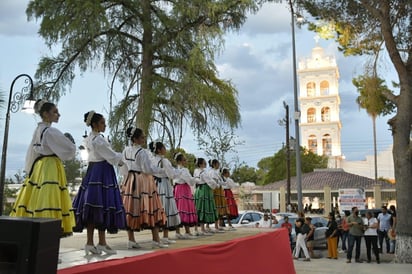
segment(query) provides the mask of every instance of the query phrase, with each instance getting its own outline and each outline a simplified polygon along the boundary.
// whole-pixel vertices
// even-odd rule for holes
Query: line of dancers
[[[206,160],[202,158],[196,158],[196,168],[192,176],[186,165],[186,157],[182,152],[174,155],[175,167],[166,157],[166,148],[163,143],[154,141],[149,144],[150,151],[144,147],[146,143],[146,136],[141,129],[134,127],[127,128],[126,134],[131,143],[121,153],[113,150],[110,144],[102,134],[106,128],[106,121],[102,114],[91,111],[84,114],[84,121],[91,129],[90,133],[84,141],[84,146],[88,152],[88,168],[73,202],[70,197],[65,173],[62,161],[73,159],[77,151],[71,134],[61,132],[50,124],[58,122],[60,114],[56,105],[39,99],[35,105],[35,110],[42,120],[37,126],[26,155],[25,170],[27,174],[11,212],[11,216],[52,218],[61,220],[61,237],[68,236],[75,232],[87,231],[87,238],[84,249],[86,254],[115,254],[116,250],[112,249],[106,241],[106,233],[116,233],[120,230],[127,229],[127,248],[141,248],[135,239],[135,232],[150,229],[152,233],[152,248],[163,248],[175,242],[169,235],[169,230],[176,230],[176,239],[190,239],[223,231],[223,218],[227,218],[228,230],[234,230],[229,220],[238,216],[238,209],[231,189],[237,186],[230,177],[230,169],[224,168],[220,172],[220,162],[212,159],[208,170]],[[118,185],[116,172],[118,167],[123,179]],[[95,246],[94,230],[98,230],[98,242]],[[164,235],[160,239],[160,229]],[[214,224],[214,229],[210,228],[210,224]]]

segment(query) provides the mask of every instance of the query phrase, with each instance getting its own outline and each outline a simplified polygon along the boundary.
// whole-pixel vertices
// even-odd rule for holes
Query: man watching
[[[390,240],[388,236],[388,232],[391,227],[391,214],[388,213],[387,208],[386,206],[382,206],[382,212],[378,214],[378,230],[379,248],[379,252],[382,253],[383,245],[383,240],[385,239],[386,248],[386,252],[390,254]]]

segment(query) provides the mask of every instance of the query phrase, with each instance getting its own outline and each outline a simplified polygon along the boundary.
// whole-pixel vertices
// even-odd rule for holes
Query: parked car
[[[278,212],[274,214],[273,214],[277,219],[278,221],[282,219],[286,216],[290,217],[288,218],[293,217],[297,217],[297,214],[292,212]]]
[[[232,226],[235,227],[255,227],[258,222],[262,219],[264,214],[262,212],[256,211],[239,211],[239,215],[238,217],[231,220]]]
[[[314,247],[326,247],[327,242],[325,234],[326,230],[328,229],[327,226],[328,221],[323,217],[317,216],[312,217],[311,215],[312,220],[311,223],[315,226],[314,239]],[[296,221],[298,217],[296,216],[294,217],[289,217],[289,221],[292,225],[292,245],[293,247],[296,243],[295,222]],[[284,219],[282,219],[277,222],[279,223],[274,226],[276,228],[281,228],[282,223],[284,223]]]

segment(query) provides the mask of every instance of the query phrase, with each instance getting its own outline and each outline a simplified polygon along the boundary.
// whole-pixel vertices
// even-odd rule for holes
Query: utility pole
[[[285,103],[287,102],[283,102],[284,107],[286,111],[286,115],[285,119],[286,125],[286,150],[287,170],[287,205],[291,204],[290,203],[291,189],[291,183],[290,166],[291,162],[290,161],[290,153],[289,126],[289,106]]]

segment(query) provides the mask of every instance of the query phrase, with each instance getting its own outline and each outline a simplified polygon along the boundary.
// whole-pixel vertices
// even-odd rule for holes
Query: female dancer
[[[123,201],[126,212],[127,229],[128,235],[128,248],[139,248],[140,246],[135,242],[134,231],[139,231],[143,229],[151,229],[152,233],[152,247],[158,247],[163,248],[169,246],[161,242],[159,238],[159,227],[163,227],[166,222],[166,218],[163,206],[159,197],[157,187],[153,175],[160,177],[165,175],[165,171],[153,164],[150,153],[141,146],[146,143],[146,138],[141,128],[129,127],[126,132],[132,144],[124,149],[123,154],[123,161],[127,167],[128,173],[124,178],[122,185],[122,191]]]
[[[87,241],[85,247],[85,253],[100,254],[104,252],[107,254],[116,254],[116,251],[106,244],[106,232],[113,234],[117,233],[119,229],[125,228],[125,214],[117,182],[115,171],[113,166],[121,165],[121,154],[114,151],[111,147],[110,143],[105,139],[101,133],[105,131],[106,127],[105,118],[100,114],[93,111],[90,111],[84,114],[84,120],[87,126],[90,126],[92,130],[89,135],[85,140],[84,145],[88,152],[88,159],[89,165],[85,176],[73,203],[76,219],[76,226],[75,231],[80,232],[87,227]],[[98,234],[99,238],[98,245],[94,246],[93,234],[95,228],[98,229]]]
[[[219,222],[223,222],[223,218],[228,215],[228,208],[223,187],[226,183],[223,181],[219,171],[220,165],[219,161],[215,159],[208,162],[211,168],[209,172],[210,177],[217,183],[217,187],[213,190],[213,194],[216,207],[218,215],[218,220],[215,221],[215,232],[223,232],[223,227],[219,226]]]
[[[177,175],[169,160],[165,158],[166,152],[166,148],[162,142],[151,142],[149,145],[150,150],[154,155],[154,164],[161,168],[165,167],[166,174],[164,176],[156,177],[156,182],[158,190],[158,194],[161,200],[166,216],[166,224],[163,230],[163,237],[162,242],[168,244],[175,243],[176,241],[169,239],[169,230],[175,230],[179,226],[181,222],[174,195],[172,185],[169,179],[174,179]]]
[[[210,176],[206,170],[206,163],[205,159],[201,158],[196,158],[196,165],[197,167],[194,172],[194,177],[201,179],[197,185],[195,193],[195,204],[197,212],[198,218],[198,223],[200,224],[201,230],[200,235],[211,235],[205,228],[205,224],[215,223],[218,219],[218,216],[215,203],[212,189],[219,187],[219,186]]]
[[[177,164],[177,168],[180,172],[179,176],[173,180],[175,186],[174,189],[174,195],[176,200],[176,204],[178,209],[181,220],[181,224],[185,227],[185,234],[181,234],[179,226],[176,229],[176,237],[179,239],[191,239],[196,238],[190,231],[190,227],[196,226],[198,221],[198,217],[196,213],[196,209],[193,195],[192,194],[191,186],[195,186],[200,180],[197,178],[192,177],[188,169],[185,167],[186,163],[186,158],[183,154],[179,152],[175,156],[174,158]]]
[[[222,178],[225,183],[223,187],[226,200],[228,207],[228,212],[227,221],[229,226],[229,230],[235,230],[231,223],[231,219],[237,218],[238,216],[238,207],[234,198],[233,193],[231,189],[240,186],[234,182],[230,177],[230,173],[229,168],[223,168],[222,171]]]
[[[25,170],[28,175],[25,180],[14,204],[11,214],[11,216],[24,217],[35,217],[61,219],[61,236],[67,236],[72,234],[75,223],[71,200],[67,187],[67,181],[63,165],[61,160],[69,160],[74,158],[76,149],[72,136],[67,133],[63,134],[58,129],[51,127],[52,123],[57,123],[59,119],[60,115],[55,104],[41,100],[37,100],[34,107],[36,113],[42,118],[42,122],[38,123],[26,155],[26,163]]]

